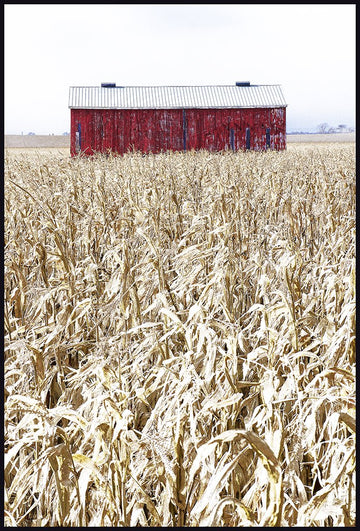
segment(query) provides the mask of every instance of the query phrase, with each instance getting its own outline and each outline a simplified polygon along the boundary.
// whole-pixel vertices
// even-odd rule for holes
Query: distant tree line
[[[69,132],[66,132],[62,133],[62,136],[69,136],[70,133]],[[37,134],[33,132],[29,132],[28,135],[33,136],[34,136]],[[54,133],[50,133],[48,134],[54,136]]]
[[[340,133],[350,133],[355,131],[355,127],[350,127],[345,124],[340,124],[336,127],[331,126],[327,123],[325,122],[320,124],[319,124],[316,129],[315,133],[313,131],[299,130],[287,131],[287,134],[313,134],[319,133],[323,134]]]
[[[336,127],[331,126],[327,123],[326,122],[319,124],[317,127],[317,132],[324,134],[331,133],[339,133],[354,132],[354,128],[353,127],[349,127],[345,124],[340,124]]]

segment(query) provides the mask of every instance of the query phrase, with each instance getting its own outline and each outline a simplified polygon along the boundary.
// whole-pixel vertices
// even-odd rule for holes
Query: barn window
[[[266,149],[270,148],[270,128],[266,128]]]
[[[250,128],[248,128],[250,127],[246,128],[246,149],[250,150]]]

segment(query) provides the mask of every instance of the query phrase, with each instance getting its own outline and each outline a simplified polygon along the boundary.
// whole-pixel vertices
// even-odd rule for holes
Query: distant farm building
[[[238,82],[233,85],[195,86],[118,86],[114,83],[105,83],[96,87],[70,87],[69,98],[69,107],[71,111],[71,156],[81,153],[87,155],[97,152],[113,152],[121,154],[134,150],[156,153],[169,150],[182,151],[205,149],[210,151],[233,150],[286,150],[286,103],[279,85],[252,85],[248,82]]]

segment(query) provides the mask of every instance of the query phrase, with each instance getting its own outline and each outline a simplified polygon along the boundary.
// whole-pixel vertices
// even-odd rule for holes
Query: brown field
[[[355,133],[335,133],[333,134],[295,134],[287,135],[287,141],[290,145],[290,143],[339,143],[355,142]]]
[[[205,151],[142,156],[138,153],[117,157],[70,158],[67,148],[7,148],[5,152],[5,282],[4,286],[5,358],[5,526],[27,527],[355,527],[355,143],[320,143],[292,143],[286,152],[209,153]]]
[[[5,135],[5,148],[70,148],[70,136],[56,135]]]

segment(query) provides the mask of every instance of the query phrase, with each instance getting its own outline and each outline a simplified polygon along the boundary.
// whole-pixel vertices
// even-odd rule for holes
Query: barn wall
[[[286,108],[251,108],[249,109],[201,109],[141,110],[120,110],[116,109],[100,110],[91,110],[71,109],[71,154],[76,155],[76,134],[80,123],[81,152],[88,155],[97,152],[113,151],[121,154],[133,150],[156,153],[169,150],[179,151],[205,149],[213,151],[246,149],[246,129],[250,129],[250,150],[266,150],[266,129],[270,129],[270,149],[281,150],[286,149]]]

